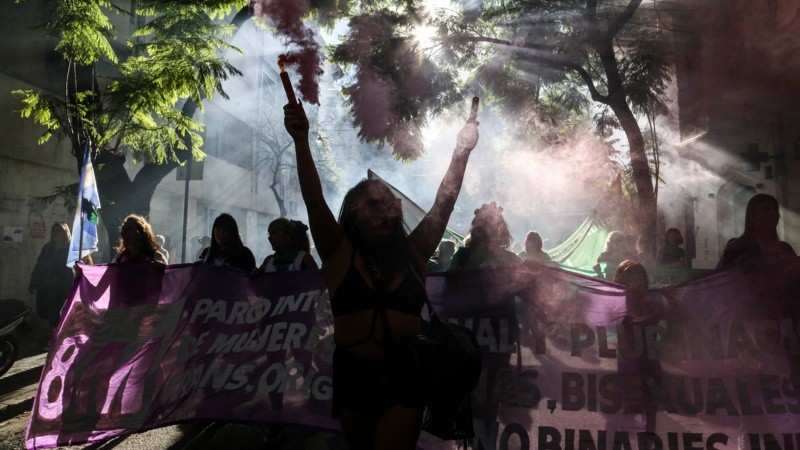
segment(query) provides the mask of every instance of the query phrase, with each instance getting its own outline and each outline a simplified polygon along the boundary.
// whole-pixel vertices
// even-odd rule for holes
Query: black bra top
[[[342,315],[368,309],[373,309],[382,301],[386,310],[392,310],[416,316],[420,316],[427,294],[424,286],[420,280],[413,274],[409,268],[401,283],[392,291],[386,292],[383,296],[369,287],[354,265],[355,254],[354,250],[349,269],[336,292],[331,299],[331,305],[333,316],[338,317]]]

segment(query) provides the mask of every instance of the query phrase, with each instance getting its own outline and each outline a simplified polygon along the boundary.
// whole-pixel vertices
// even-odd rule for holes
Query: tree
[[[281,217],[288,217],[289,212],[286,206],[284,192],[284,187],[291,183],[297,183],[294,147],[294,142],[286,132],[282,122],[277,117],[262,113],[259,118],[258,128],[256,132],[257,154],[254,166],[258,174],[266,170],[270,181],[268,185],[276,200]],[[313,119],[310,131],[310,145],[324,186],[335,189],[341,186],[341,173],[332,155],[329,136],[319,129],[320,123]],[[307,106],[310,117],[316,116],[315,106]]]
[[[460,100],[459,89],[479,92],[512,112],[539,103],[543,86],[580,81],[584,92],[597,104],[613,113],[612,121],[607,115],[605,125],[619,126],[626,136],[631,173],[638,205],[637,222],[639,230],[649,236],[652,247],[655,237],[656,199],[643,136],[634,109],[653,115],[661,112],[650,99],[663,99],[663,90],[649,89],[649,82],[667,83],[669,71],[649,69],[667,67],[667,55],[651,52],[638,60],[632,55],[641,55],[640,28],[633,21],[642,0],[629,0],[623,4],[598,0],[554,0],[550,1],[504,0],[479,2],[476,9],[443,8],[433,11],[426,10],[422,0],[408,0],[399,4],[387,1],[372,0],[358,2],[358,13],[350,19],[350,36],[332,52],[335,61],[356,66],[355,82],[346,88],[355,122],[362,128],[362,138],[390,143],[399,158],[414,158],[422,152],[417,136],[427,114],[434,114]],[[644,99],[630,96],[634,88],[648,92]]]
[[[287,217],[287,210],[282,188],[296,167],[294,163],[294,147],[292,139],[282,130],[278,129],[271,120],[263,120],[256,137],[258,156],[254,165],[257,172],[267,171],[270,181],[269,187],[275,198],[278,205],[281,217]]]
[[[108,15],[119,11],[108,0],[65,0],[51,3],[46,31],[57,40],[55,49],[65,60],[63,96],[35,90],[21,90],[13,92],[22,102],[21,114],[46,128],[38,143],[54,137],[69,140],[79,171],[84,149],[88,148],[94,163],[103,206],[100,212],[113,247],[121,217],[133,212],[148,215],[152,196],[159,182],[178,165],[190,158],[202,160],[202,124],[192,118],[196,108],[202,108],[202,101],[217,94],[227,97],[222,87],[223,81],[241,73],[220,55],[225,51],[237,51],[225,40],[248,15],[245,7],[229,25],[220,24],[220,20],[245,4],[245,0],[206,0],[202,2],[174,2],[162,0],[140,0],[135,12],[137,23],[142,23],[124,49],[119,49],[112,40],[113,28]],[[129,159],[145,163],[133,177],[128,176],[124,164]],[[102,64],[114,74],[101,76],[97,69]]]

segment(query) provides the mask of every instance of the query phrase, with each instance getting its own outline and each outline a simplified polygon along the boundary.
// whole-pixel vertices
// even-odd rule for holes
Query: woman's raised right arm
[[[310,229],[315,245],[323,262],[341,243],[344,235],[335,218],[324,198],[321,182],[312,156],[308,140],[309,123],[301,104],[288,104],[284,106],[285,126],[295,143],[298,177],[302,196],[307,209]]]

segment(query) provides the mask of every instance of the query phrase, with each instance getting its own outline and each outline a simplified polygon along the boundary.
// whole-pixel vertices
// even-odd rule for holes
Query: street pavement
[[[272,449],[277,450],[344,450],[346,446],[342,436],[296,428],[218,423],[198,423],[169,426],[110,440],[102,443],[60,447],[58,449],[71,450],[81,449],[88,450],[194,450]],[[15,336],[21,345],[19,358],[7,373],[0,377],[0,450],[24,450],[24,435],[43,366],[45,362],[47,340],[46,335],[34,318],[33,325],[26,323],[17,330]]]

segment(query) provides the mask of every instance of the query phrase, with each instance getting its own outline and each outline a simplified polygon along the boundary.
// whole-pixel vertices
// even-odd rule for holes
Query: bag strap
[[[377,321],[380,315],[378,308],[374,308],[371,323],[369,334],[367,337],[358,340],[352,343],[338,346],[344,349],[352,348],[367,343],[375,343],[382,346],[383,344],[375,335],[376,325],[377,327]],[[356,252],[355,248],[353,248],[350,265],[348,269],[353,271]],[[386,320],[385,315],[385,311],[382,312],[382,321]],[[376,285],[373,279],[373,285]],[[385,324],[381,325],[386,328]]]
[[[441,322],[441,321],[432,305],[426,291],[425,300],[425,305],[428,311],[428,314],[431,321],[437,321]],[[425,288],[425,284],[422,279],[419,275],[414,269],[413,265],[409,265],[408,269],[421,285]]]
[[[379,315],[383,332],[384,339],[383,345],[386,346],[388,341],[389,346],[394,345],[395,341],[389,326],[384,300],[388,293],[387,282],[379,282],[371,273],[371,279],[378,295],[379,300],[374,309],[375,313]],[[425,298],[425,306],[427,307],[429,316],[431,322],[441,322],[426,293]],[[424,289],[425,284],[413,266],[413,264],[409,264],[407,269],[420,283]],[[371,335],[374,331],[375,317],[373,314],[373,326],[371,330]]]

